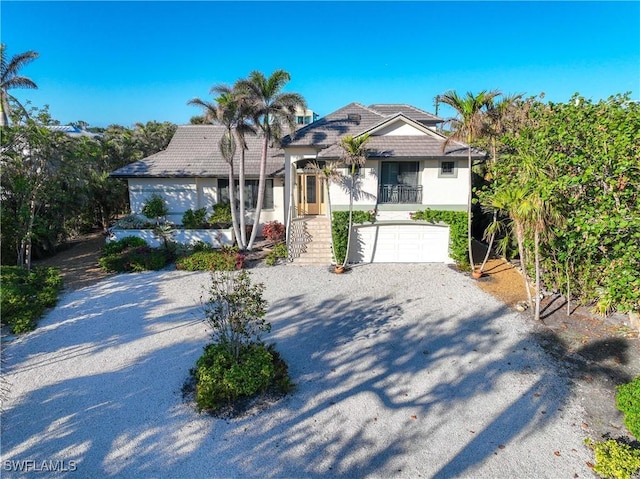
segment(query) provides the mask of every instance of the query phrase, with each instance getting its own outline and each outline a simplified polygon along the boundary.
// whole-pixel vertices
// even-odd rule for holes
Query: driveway
[[[538,345],[536,325],[477,288],[472,280],[442,264],[386,265],[362,265],[343,275],[332,274],[326,268],[286,266],[250,269],[254,281],[265,283],[272,331],[269,336],[288,363],[297,390],[269,408],[239,419],[224,420],[197,413],[182,397],[181,387],[211,334],[201,314],[200,301],[209,278],[208,274],[170,271],[114,276],[95,285],[64,294],[58,306],[41,321],[36,331],[4,344],[4,373],[11,387],[2,418],[2,477],[44,477],[35,470],[57,469],[45,477],[190,478],[451,477],[495,478],[590,477],[590,452],[583,444],[582,409],[569,381]]]

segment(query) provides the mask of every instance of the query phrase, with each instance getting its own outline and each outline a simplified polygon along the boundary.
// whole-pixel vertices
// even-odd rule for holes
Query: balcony
[[[388,184],[386,185],[380,185],[378,199],[379,204],[385,203],[388,204],[422,204],[422,186],[413,186],[401,184],[392,185]]]

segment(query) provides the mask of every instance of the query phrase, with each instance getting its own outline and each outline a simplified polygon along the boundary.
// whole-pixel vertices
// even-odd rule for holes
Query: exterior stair
[[[290,243],[290,253],[294,265],[328,265],[332,264],[331,233],[329,218],[322,216],[308,216],[294,220],[303,224],[298,224],[296,228],[292,228],[292,233]],[[296,254],[292,254],[295,250]]]

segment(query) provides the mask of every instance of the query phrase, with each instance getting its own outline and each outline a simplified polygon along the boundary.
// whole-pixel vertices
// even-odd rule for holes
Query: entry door
[[[314,174],[298,174],[298,210],[300,214],[313,215],[324,214],[325,212],[324,191],[322,178]]]

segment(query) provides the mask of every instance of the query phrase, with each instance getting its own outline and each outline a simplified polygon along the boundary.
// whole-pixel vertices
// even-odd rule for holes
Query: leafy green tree
[[[349,195],[350,199],[349,206],[348,233],[346,251],[342,266],[345,268],[348,262],[349,250],[351,241],[353,221],[353,203],[356,178],[359,168],[364,167],[367,159],[367,148],[366,144],[369,139],[369,134],[365,134],[360,136],[355,137],[351,135],[345,135],[341,140],[340,145],[343,151],[341,161],[347,166],[349,174]]]
[[[9,125],[9,118],[11,110],[9,100],[14,101],[24,113],[26,111],[14,96],[9,94],[8,90],[16,88],[38,89],[34,81],[27,77],[20,75],[20,71],[24,66],[37,58],[40,55],[34,51],[29,51],[15,55],[9,60],[6,55],[6,46],[3,42],[0,46],[0,128]]]
[[[444,149],[453,141],[462,141],[467,144],[468,158],[469,189],[467,205],[468,223],[468,246],[469,262],[472,270],[475,269],[472,246],[472,208],[473,182],[472,144],[482,133],[486,123],[485,118],[487,109],[501,92],[496,90],[490,91],[485,90],[475,95],[468,91],[465,96],[460,96],[454,91],[449,91],[439,96],[439,101],[452,107],[456,112],[457,117],[448,121],[454,130],[444,143]]]
[[[264,197],[266,178],[266,168],[268,149],[269,144],[282,138],[282,126],[286,125],[292,133],[295,129],[295,112],[297,108],[306,108],[306,102],[300,94],[281,92],[290,79],[290,74],[283,70],[276,70],[268,77],[258,71],[253,71],[247,79],[236,81],[235,89],[246,97],[255,124],[262,134],[263,141],[261,156],[257,203],[252,233],[246,249],[252,250],[257,233]]]

